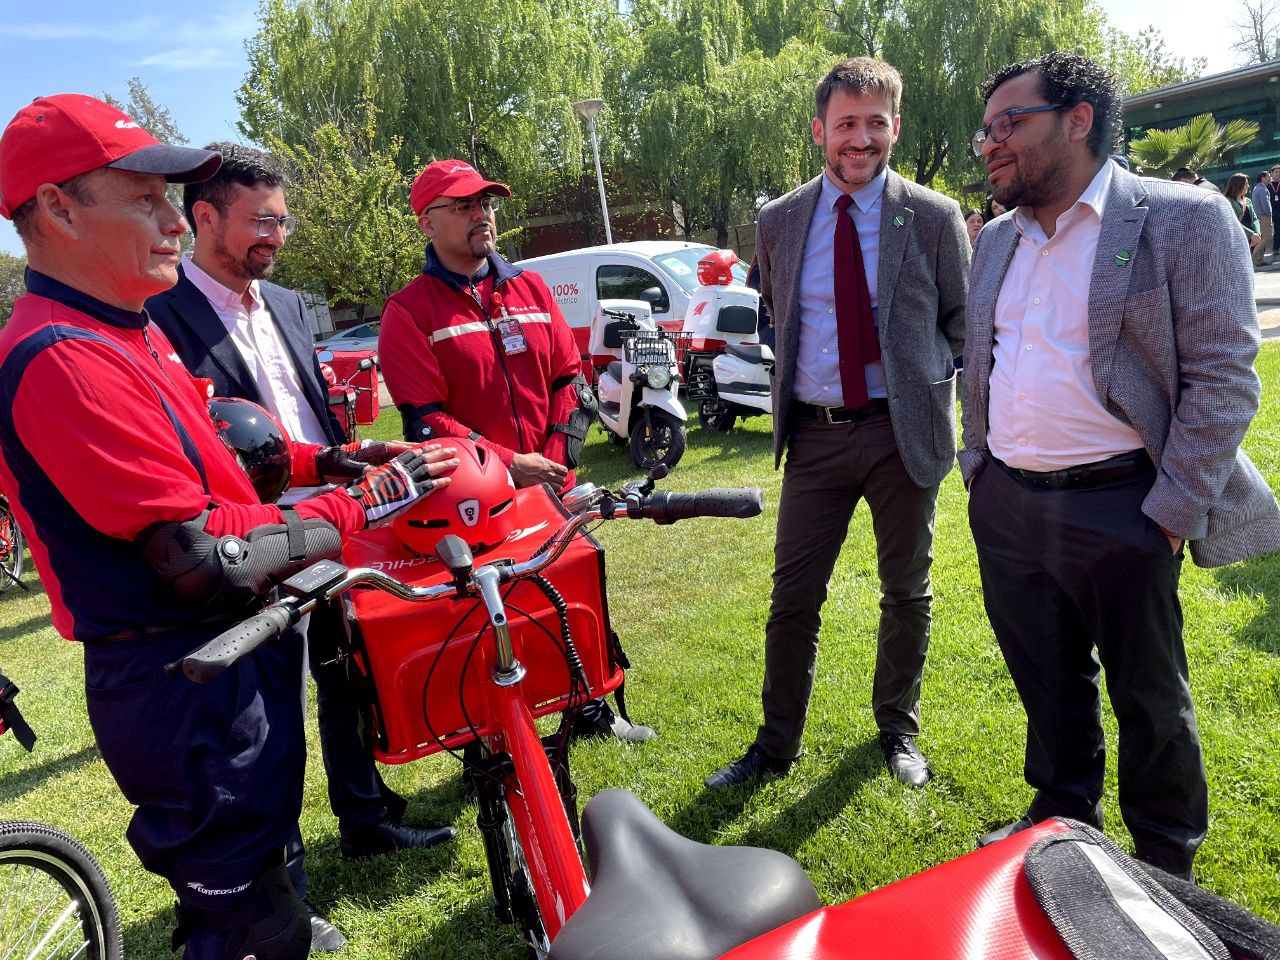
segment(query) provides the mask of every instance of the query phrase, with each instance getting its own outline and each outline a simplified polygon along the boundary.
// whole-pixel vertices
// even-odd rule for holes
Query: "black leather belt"
[[[1012,467],[995,458],[994,462],[1015,479],[1027,486],[1039,489],[1059,490],[1083,488],[1131,476],[1140,472],[1155,469],[1145,450],[1140,449],[1104,460],[1048,472],[1038,472]]]
[[[861,421],[876,416],[889,415],[889,405],[887,399],[881,398],[869,399],[866,405],[857,408],[847,407],[826,407],[795,401],[791,405],[791,413],[796,418],[836,424]]]

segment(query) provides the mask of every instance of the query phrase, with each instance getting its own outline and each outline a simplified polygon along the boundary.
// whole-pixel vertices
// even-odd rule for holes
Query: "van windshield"
[[[655,258],[655,262],[682,287],[686,293],[692,293],[698,285],[697,274],[698,261],[714,248],[704,247],[679,250]],[[745,285],[749,265],[739,262],[733,265],[732,273],[737,284]]]

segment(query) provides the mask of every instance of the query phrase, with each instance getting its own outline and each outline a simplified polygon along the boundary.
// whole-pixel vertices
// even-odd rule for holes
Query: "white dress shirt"
[[[226,287],[184,255],[183,268],[185,274],[207,299],[224,326],[247,368],[262,399],[262,405],[274,415],[291,438],[302,443],[328,444],[328,439],[307,400],[296,370],[274,320],[262,299],[259,282],[253,280],[248,287],[249,308],[239,294]],[[288,489],[277,503],[287,505],[332,487],[309,487]]]
[[[821,192],[808,232],[799,282],[800,333],[795,370],[794,397],[799,401],[825,407],[845,406],[840,373],[834,291],[834,243],[838,212],[835,205],[842,193],[824,170]],[[881,173],[851,195],[852,201],[847,212],[856,227],[867,279],[873,322],[878,328],[878,287],[879,231],[886,172]],[[887,394],[882,363],[874,360],[864,366],[868,398],[885,398]]]
[[[1143,447],[1138,433],[1109,413],[1100,401],[1093,382],[1089,351],[1088,299],[1104,204],[1112,182],[1112,164],[1106,161],[1075,204],[1057,218],[1054,236],[1049,239],[1029,210],[1019,207],[1012,215],[1019,238],[1000,290],[994,315],[994,361],[990,381],[988,445],[992,455],[1012,467],[1044,472],[1095,462]]]

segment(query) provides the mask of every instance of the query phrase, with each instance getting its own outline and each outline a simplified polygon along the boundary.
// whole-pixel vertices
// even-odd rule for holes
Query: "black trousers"
[[[920,732],[920,689],[930,630],[932,540],[938,487],[919,488],[909,477],[902,462],[887,412],[844,425],[797,419],[790,433],[780,501],[771,604],[765,639],[765,668],[762,698],[764,720],[755,742],[769,756],[787,759],[798,756],[815,675],[821,608],[856,505],[864,497],[870,507],[882,594],[872,699],[873,713],[880,731],[916,735]]]
[[[317,605],[306,626],[306,644],[309,670],[316,683],[317,711],[321,753],[327,780],[329,802],[342,830],[390,819],[399,822],[408,803],[384,783],[374,761],[367,731],[363,727],[360,702],[353,693],[343,665],[336,661],[339,643],[345,639],[347,627],[341,601]],[[307,885],[304,863],[305,853],[300,832],[296,827],[287,847],[286,864],[289,875],[300,897],[307,897]]]
[[[1182,614],[1177,592],[1182,556],[1172,552],[1166,536],[1140,509],[1156,475],[1149,461],[1131,476],[1065,490],[1035,489],[994,459],[972,480],[969,510],[988,616],[1027,714],[1025,777],[1037,792],[1028,812],[1033,821],[1061,814],[1100,826],[1105,752],[1101,719],[1100,666],[1106,670],[1108,692],[1119,730],[1119,805],[1140,859],[1172,871],[1187,871],[1207,830],[1207,788],[1182,636]]]

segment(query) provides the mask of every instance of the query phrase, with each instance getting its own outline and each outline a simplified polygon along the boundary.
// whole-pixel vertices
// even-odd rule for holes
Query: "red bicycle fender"
[[[724,954],[721,960],[946,960],[1071,960],[1072,955],[1038,904],[1022,869],[1024,853],[1044,836],[1069,829],[1062,821],[1050,820],[997,843],[862,896],[840,906],[825,907]]]

